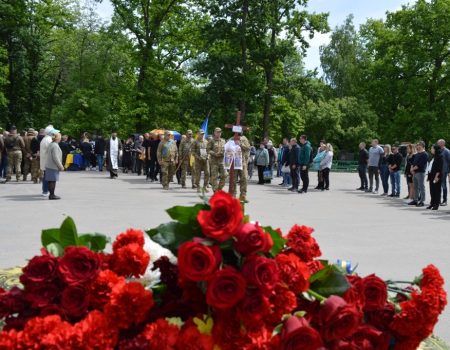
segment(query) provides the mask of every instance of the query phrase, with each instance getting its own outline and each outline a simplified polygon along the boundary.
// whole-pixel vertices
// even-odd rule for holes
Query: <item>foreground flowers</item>
[[[5,323],[0,338],[0,349],[136,349],[199,350],[358,349],[416,349],[420,342],[431,334],[447,302],[443,279],[435,266],[429,264],[414,283],[399,286],[373,275],[361,277],[318,259],[321,255],[320,247],[312,235],[313,228],[295,225],[285,237],[279,231],[250,222],[244,215],[239,202],[223,192],[218,192],[207,203],[189,207],[174,207],[167,211],[174,221],[147,232],[150,237],[177,256],[177,265],[172,254],[153,259],[144,248],[145,244],[144,232],[131,229],[119,235],[113,244],[111,254],[104,253],[106,238],[98,235],[78,235],[71,219],[66,219],[61,228],[43,231],[42,239],[44,247],[41,255],[30,259],[20,278],[22,285],[7,291],[0,289],[0,322]],[[159,277],[149,282],[147,275]]]

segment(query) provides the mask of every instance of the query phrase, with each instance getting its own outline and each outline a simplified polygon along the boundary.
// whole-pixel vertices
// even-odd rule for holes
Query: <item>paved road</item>
[[[247,211],[253,219],[258,220],[263,224],[281,228],[285,233],[295,223],[309,225],[316,229],[315,235],[321,246],[324,257],[334,261],[339,258],[348,259],[359,264],[358,270],[362,275],[375,272],[384,278],[405,279],[412,280],[429,262],[439,266],[445,278],[450,282],[450,207],[434,212],[406,206],[402,200],[384,198],[377,195],[361,193],[354,190],[358,184],[355,174],[333,174],[331,176],[331,191],[321,192],[311,191],[305,195],[294,194],[280,188],[276,179],[273,185],[259,186],[252,183],[249,188]],[[143,177],[121,175],[118,180],[110,180],[104,173],[88,172],[80,173],[64,173],[56,191],[64,198],[60,201],[45,201],[40,195],[40,186],[27,183],[11,183],[0,186],[0,267],[6,267],[24,264],[25,260],[38,252],[40,247],[40,230],[44,228],[57,227],[68,214],[74,218],[80,232],[99,232],[114,236],[128,227],[151,228],[169,219],[164,209],[174,205],[184,205],[196,203],[199,199],[193,190],[182,190],[177,186],[165,193],[158,184],[146,183]],[[442,317],[436,333],[450,342],[450,306]],[[450,290],[449,282],[446,290]]]

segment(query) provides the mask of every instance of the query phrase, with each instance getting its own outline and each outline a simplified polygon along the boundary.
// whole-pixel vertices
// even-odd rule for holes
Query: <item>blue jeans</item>
[[[389,173],[390,175],[389,169],[387,165],[381,165],[380,170],[381,179],[383,188],[383,191],[386,195],[389,191]]]
[[[392,190],[392,195],[399,195],[400,193],[401,188],[400,187],[400,173],[399,171],[395,171],[390,173],[390,178]]]
[[[103,170],[104,156],[101,154],[97,154],[96,156],[97,160],[97,164],[99,171],[102,171]]]
[[[442,193],[443,191],[442,200],[443,202],[447,202],[447,193],[448,195],[447,184],[448,172],[446,172],[444,171],[442,175]]]
[[[48,189],[48,181],[45,180],[45,171],[43,172],[42,185],[42,192],[43,194],[47,194],[49,190]]]
[[[83,155],[83,166],[85,169],[89,169],[90,165],[91,167],[90,159],[87,157]]]
[[[0,178],[6,178],[7,173],[7,169],[8,161],[6,151],[2,156],[1,160],[0,169]]]
[[[283,182],[285,186],[291,185],[291,178],[290,173],[282,173],[283,177]]]

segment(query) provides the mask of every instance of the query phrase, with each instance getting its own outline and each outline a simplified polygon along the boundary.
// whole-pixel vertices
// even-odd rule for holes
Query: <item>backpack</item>
[[[16,145],[18,138],[18,136],[14,137],[8,136],[4,139],[5,148],[8,150],[12,150]]]

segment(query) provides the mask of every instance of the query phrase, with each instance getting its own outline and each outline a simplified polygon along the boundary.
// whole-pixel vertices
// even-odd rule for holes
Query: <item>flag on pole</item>
[[[204,131],[205,135],[206,138],[208,135],[208,127],[209,117],[206,117],[202,123],[200,129],[202,129]]]

